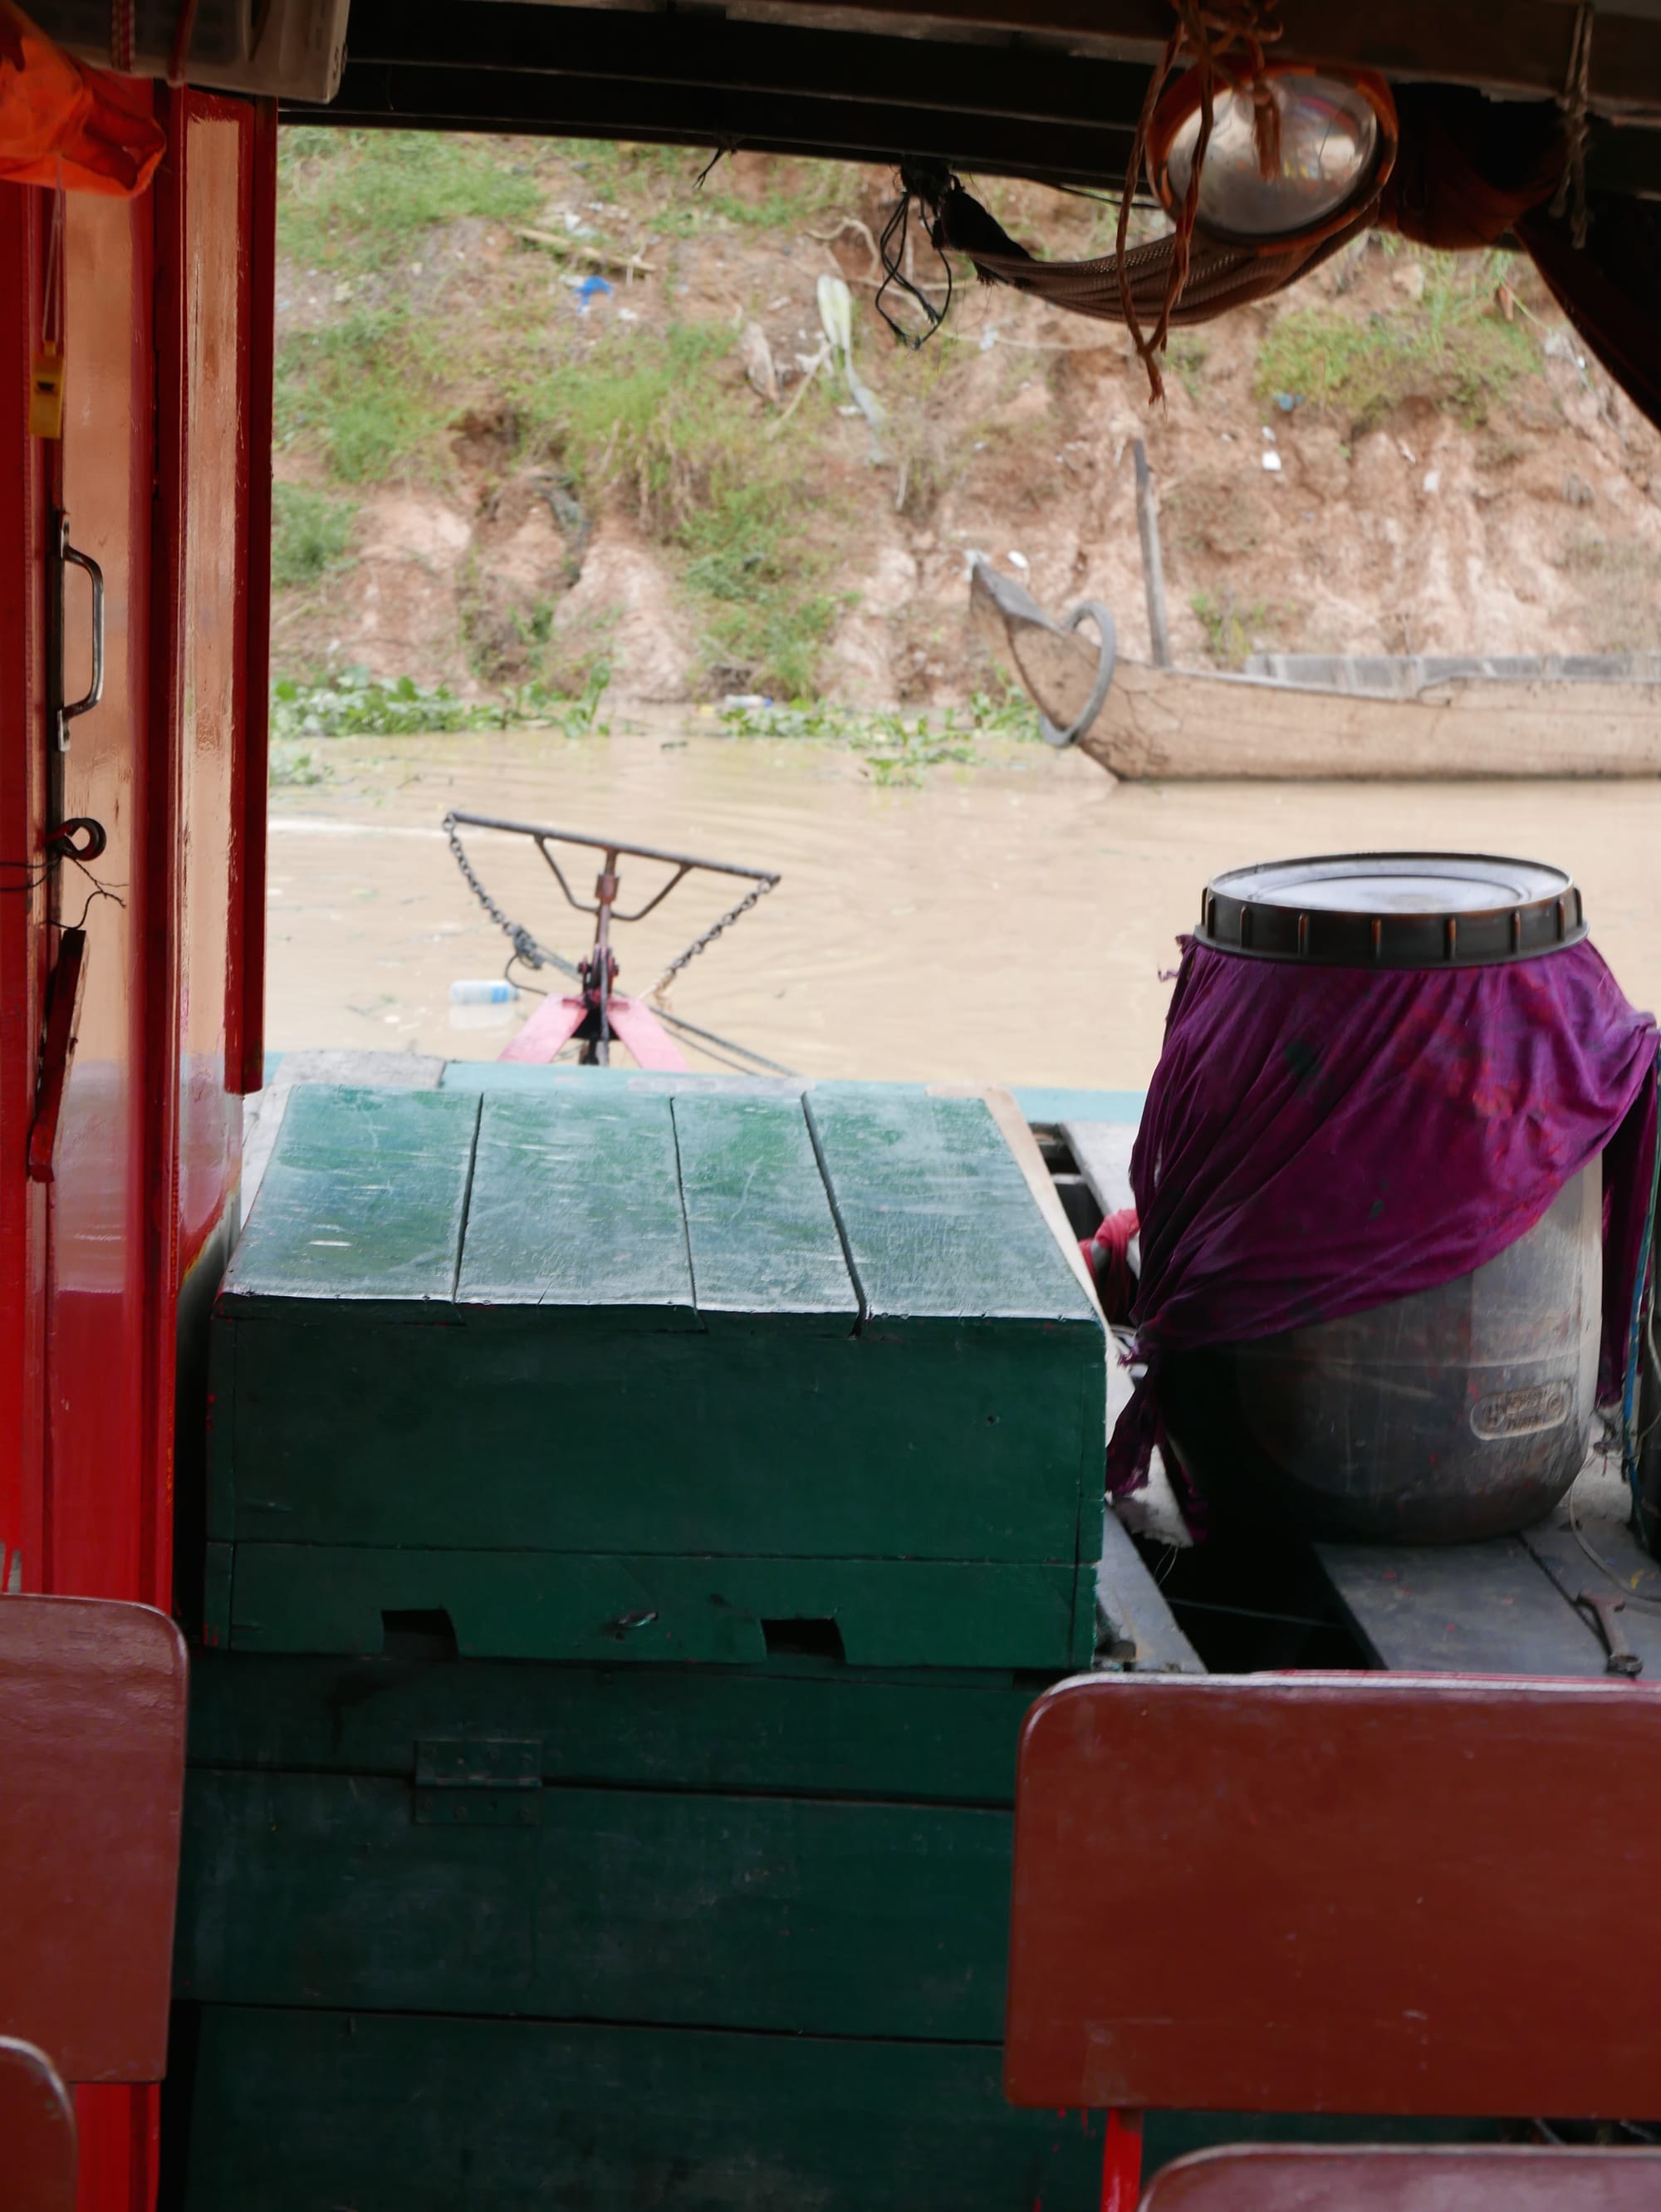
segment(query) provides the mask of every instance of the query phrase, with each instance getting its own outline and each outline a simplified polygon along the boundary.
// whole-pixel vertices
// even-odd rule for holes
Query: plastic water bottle
[[[450,1002],[455,1006],[495,1006],[510,1004],[517,995],[516,988],[505,979],[453,981],[449,988]]]

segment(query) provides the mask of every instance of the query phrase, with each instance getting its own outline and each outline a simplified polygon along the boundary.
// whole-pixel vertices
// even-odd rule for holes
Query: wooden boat
[[[1128,780],[1445,780],[1528,777],[1638,777],[1661,775],[1661,685],[1640,681],[1511,680],[1477,677],[1444,679],[1408,699],[1341,692],[1251,675],[1162,668],[1121,660],[1102,711],[1077,748],[1113,774]]]
[[[1045,715],[1047,732],[1125,780],[1450,780],[1514,777],[1634,777],[1661,775],[1661,676],[1650,655],[1634,658],[1623,675],[1620,661],[1434,660],[1372,663],[1379,679],[1366,690],[1312,681],[1303,672],[1323,664],[1294,661],[1298,677],[1157,667],[1112,657],[1112,645],[1089,642],[1072,617],[1053,623],[1019,584],[979,561],[971,585],[972,617],[994,651],[1013,665]],[[1110,681],[1091,713],[1106,652]],[[1089,611],[1100,627],[1106,610]]]

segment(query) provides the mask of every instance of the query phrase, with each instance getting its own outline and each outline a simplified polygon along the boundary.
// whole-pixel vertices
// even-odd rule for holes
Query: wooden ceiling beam
[[[1137,65],[1027,47],[919,41],[679,15],[646,19],[618,10],[543,6],[527,0],[472,0],[463,9],[442,0],[355,0],[349,54],[352,64],[496,70],[743,94],[814,98],[1003,119],[1133,131],[1145,89],[1148,72]]]
[[[1512,96],[1552,96],[1567,84],[1576,9],[1563,0],[1281,0],[1283,36],[1276,51],[1285,57],[1374,69],[1391,77],[1462,84]],[[792,21],[809,27],[817,15],[840,25],[863,20],[876,29],[885,23],[944,40],[973,33],[1069,41],[1147,66],[1160,51],[1174,20],[1167,0],[803,0],[789,9]],[[1592,104],[1600,112],[1661,112],[1661,21],[1599,8],[1594,32],[1591,75]]]
[[[1031,176],[1041,180],[1097,187],[1122,180],[1131,141],[1129,127],[913,110],[882,103],[638,82],[618,82],[500,69],[402,65],[349,60],[336,100],[328,109],[285,103],[283,121],[415,129],[439,128],[718,146],[872,162],[896,162],[905,155],[937,159],[964,173]]]

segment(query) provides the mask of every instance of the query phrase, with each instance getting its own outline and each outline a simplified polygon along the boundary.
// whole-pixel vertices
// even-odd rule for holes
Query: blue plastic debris
[[[600,295],[610,295],[615,289],[607,279],[597,274],[590,274],[576,289],[580,311],[585,312],[591,301]]]
[[[1290,413],[1298,405],[1301,404],[1302,395],[1279,391],[1274,396],[1276,405],[1282,412]]]

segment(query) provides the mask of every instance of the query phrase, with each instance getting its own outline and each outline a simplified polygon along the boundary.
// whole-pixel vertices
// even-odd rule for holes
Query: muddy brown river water
[[[370,1045],[464,1058],[494,1058],[535,1000],[501,1011],[452,1008],[451,981],[499,975],[508,948],[459,877],[438,825],[449,806],[549,823],[779,870],[780,886],[677,979],[669,1002],[676,1012],[808,1074],[1141,1088],[1156,1061],[1177,935],[1196,918],[1202,886],[1221,867],[1297,854],[1407,845],[1512,852],[1566,866],[1584,885],[1594,938],[1631,998],[1652,1008],[1661,998],[1661,783],[1118,785],[1081,757],[1007,747],[980,766],[931,769],[916,787],[879,787],[858,756],[812,743],[727,738],[667,719],[574,739],[546,731],[318,742],[331,781],[272,792],[267,1040],[271,1048]],[[480,872],[506,912],[570,957],[588,938],[531,848],[481,836],[474,849]],[[670,958],[732,902],[725,880],[694,877],[646,922],[618,933],[622,988],[647,989]],[[624,905],[664,872],[625,862]],[[594,868],[579,856],[573,881],[587,895]]]

